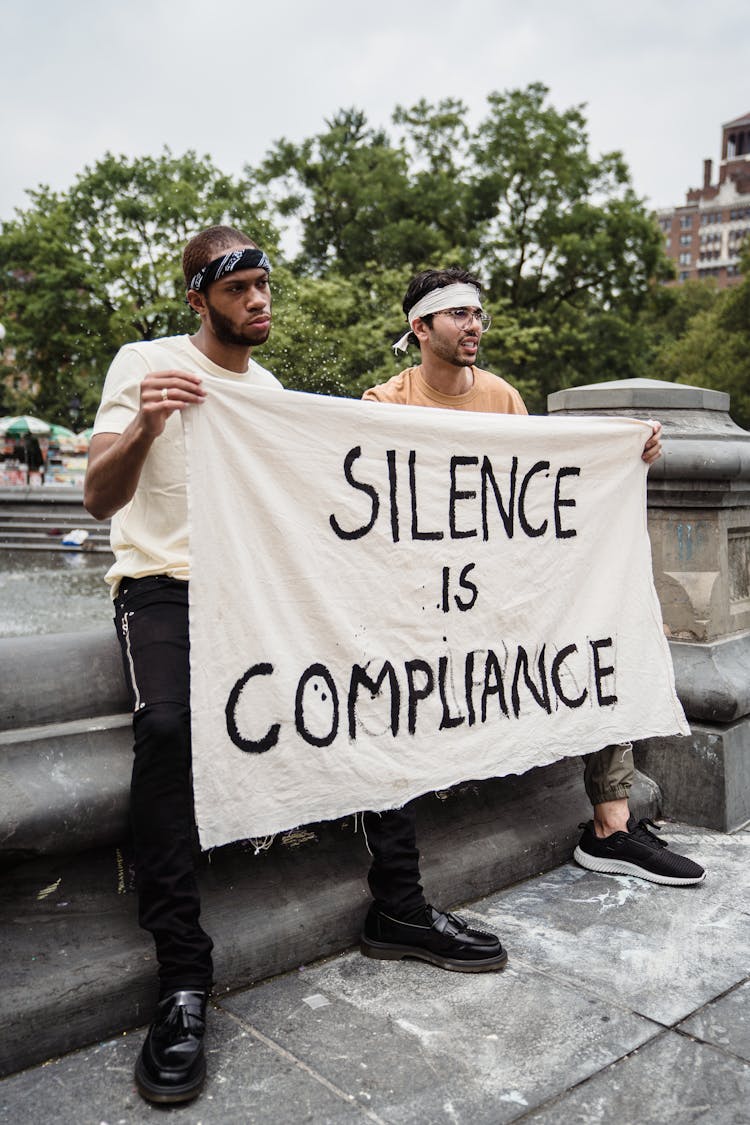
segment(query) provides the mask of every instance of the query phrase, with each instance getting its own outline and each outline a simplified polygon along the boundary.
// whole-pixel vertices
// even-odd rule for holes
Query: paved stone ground
[[[143,1033],[130,1033],[0,1081],[0,1122],[16,1125],[138,1125],[170,1115],[182,1125],[288,1125],[349,1122],[494,1125],[518,1120],[543,1125],[677,1125],[742,1125],[750,1122],[750,829],[728,835],[671,824],[666,834],[675,848],[704,861],[710,874],[702,886],[687,889],[656,887],[639,880],[596,875],[570,864],[474,903],[463,914],[500,932],[511,954],[503,973],[468,975],[444,972],[417,962],[376,962],[352,952],[298,970],[243,991],[214,997],[208,1046],[208,1080],[202,1097],[190,1105],[165,1111],[142,1103],[133,1086],[132,1071]]]

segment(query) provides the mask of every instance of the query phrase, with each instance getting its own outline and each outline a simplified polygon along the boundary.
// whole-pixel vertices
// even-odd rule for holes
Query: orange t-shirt
[[[493,413],[514,414],[527,414],[528,412],[518,391],[502,378],[487,371],[471,366],[474,382],[470,390],[460,395],[446,395],[433,388],[425,381],[420,365],[404,370],[387,381],[365,391],[361,398],[372,401]]]

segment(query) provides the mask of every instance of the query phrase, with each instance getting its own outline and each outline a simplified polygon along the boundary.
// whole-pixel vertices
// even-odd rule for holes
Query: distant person
[[[182,257],[188,302],[202,321],[196,334],[125,345],[116,356],[107,375],[90,445],[84,492],[84,505],[98,520],[112,517],[111,542],[115,560],[106,577],[114,597],[116,626],[132,696],[135,747],[130,800],[140,924],[154,936],[161,989],[155,1015],[135,1067],[136,1084],[143,1098],[158,1103],[184,1102],[198,1095],[205,1077],[204,1038],[207,1000],[213,982],[212,941],[200,925],[200,900],[194,865],[194,826],[191,775],[188,601],[189,559],[185,456],[180,412],[204,402],[203,375],[282,390],[278,381],[252,358],[252,351],[267,340],[271,326],[270,262],[247,235],[224,225],[201,231],[187,243]],[[460,919],[430,909],[430,927],[412,926],[423,956],[443,967],[477,971],[501,967],[507,956],[496,936],[469,929]],[[382,850],[375,827],[370,837],[374,855],[370,883],[382,908],[425,913],[421,893],[414,899],[411,857],[396,838]]]
[[[402,304],[409,327],[393,348],[405,352],[410,343],[420,348],[420,362],[363,393],[366,400],[447,409],[508,414],[528,413],[519,392],[503,379],[476,366],[481,337],[491,320],[482,307],[480,281],[468,271],[453,269],[422,271],[411,280]],[[586,824],[573,856],[582,866],[601,873],[634,875],[661,884],[683,886],[702,882],[706,873],[697,863],[672,851],[648,829],[655,826],[648,820],[636,821],[629,811],[628,796],[635,776],[631,743],[621,743],[585,756],[584,784],[593,808],[593,820]],[[367,834],[375,833],[401,861],[403,896],[416,907],[413,919],[391,918],[375,904],[366,920],[362,936],[362,950],[372,957],[387,956],[408,943],[421,894],[415,816],[412,804],[401,809],[365,816]],[[661,456],[660,425],[656,423],[641,456],[648,465]],[[429,925],[428,913],[421,924]]]
[[[27,482],[30,483],[32,474],[39,474],[41,480],[44,481],[45,456],[37,437],[29,432],[24,437],[24,457],[27,469]]]

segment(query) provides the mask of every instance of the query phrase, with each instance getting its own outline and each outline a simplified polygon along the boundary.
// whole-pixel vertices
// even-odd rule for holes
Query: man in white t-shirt
[[[111,540],[115,561],[107,575],[115,605],[115,620],[132,697],[135,742],[131,795],[131,811],[141,925],[153,934],[159,966],[160,996],[155,1018],[135,1066],[139,1092],[150,1101],[166,1103],[186,1101],[200,1093],[205,1073],[203,1042],[207,998],[212,982],[211,940],[199,924],[200,902],[194,867],[194,830],[190,760],[188,597],[189,561],[185,466],[180,412],[203,402],[202,374],[282,389],[278,381],[251,358],[252,349],[267,339],[271,326],[270,265],[265,254],[243,233],[221,225],[202,232],[189,241],[182,256],[189,304],[202,321],[196,334],[128,344],[119,351],[108,372],[90,446],[83,503],[96,518],[112,517]]]
[[[282,389],[278,381],[251,358],[252,349],[267,340],[272,322],[268,259],[245,234],[227,227],[212,227],[189,240],[182,257],[189,304],[202,320],[197,334],[125,345],[116,356],[108,372],[90,446],[84,496],[85,507],[97,518],[112,517],[111,540],[115,561],[107,575],[115,605],[115,620],[132,697],[135,743],[130,805],[141,925],[154,935],[161,992],[156,1014],[136,1063],[136,1082],[142,1097],[158,1103],[184,1102],[198,1095],[205,1077],[204,1038],[207,997],[213,982],[212,941],[200,925],[200,900],[194,868],[194,828],[191,778],[188,601],[189,557],[185,462],[180,412],[203,402],[202,373]],[[431,909],[433,923],[421,941],[424,957],[440,967],[473,972],[503,967],[508,956],[495,935],[472,929],[461,919]],[[387,910],[397,910],[405,894],[399,854],[381,846],[373,831],[371,881],[376,871],[378,891]]]

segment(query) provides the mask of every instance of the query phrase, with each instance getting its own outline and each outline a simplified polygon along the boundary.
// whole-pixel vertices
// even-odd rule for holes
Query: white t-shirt
[[[189,554],[184,439],[180,412],[175,412],[167,421],[164,432],[154,442],[145,461],[134,498],[112,517],[110,543],[116,560],[105,577],[114,598],[121,578],[163,574],[182,580],[189,579]],[[187,335],[125,345],[116,355],[108,372],[92,433],[122,433],[138,413],[140,384],[147,373],[165,370],[180,370],[199,375],[204,373],[261,386],[283,389],[277,378],[251,359],[246,373],[232,372],[218,366],[194,346]]]

